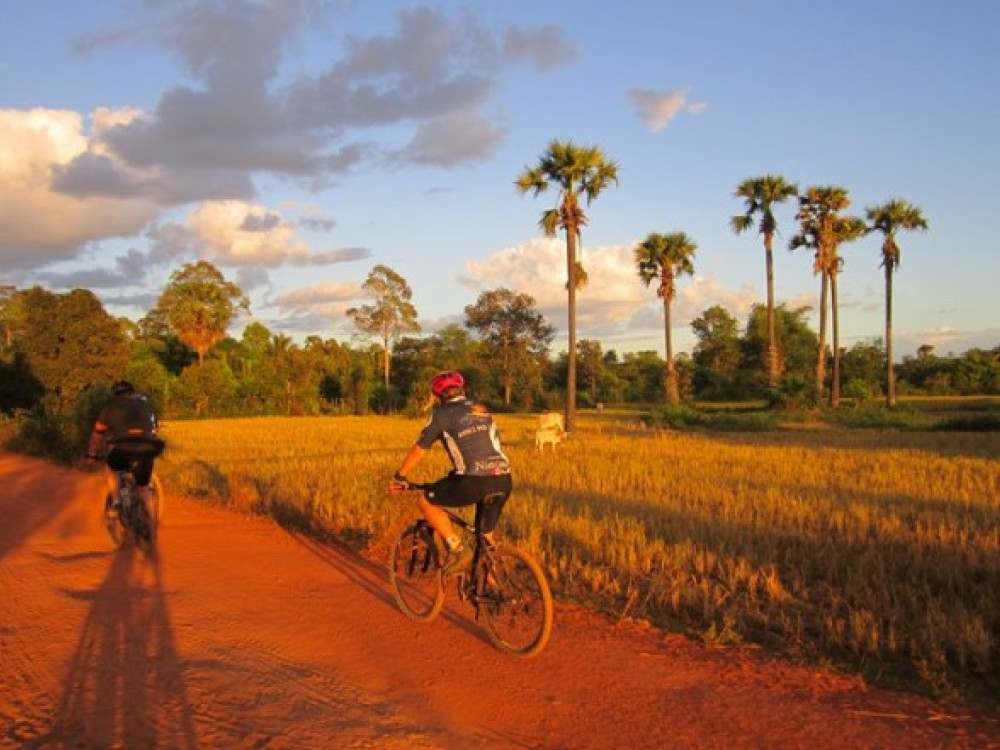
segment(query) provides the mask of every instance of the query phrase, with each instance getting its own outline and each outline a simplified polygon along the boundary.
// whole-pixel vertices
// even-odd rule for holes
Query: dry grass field
[[[638,618],[717,642],[754,642],[789,656],[859,670],[877,682],[902,684],[944,695],[997,695],[1000,665],[1000,433],[889,431],[803,428],[751,433],[676,432],[643,428],[631,414],[582,414],[576,431],[555,452],[534,449],[534,415],[499,415],[498,422],[515,471],[515,493],[505,512],[503,534],[531,550],[545,566],[557,594],[622,617]],[[222,502],[241,510],[273,515],[281,522],[315,526],[375,558],[383,559],[391,536],[418,511],[408,496],[387,496],[385,484],[420,429],[421,420],[381,417],[269,418],[169,423],[165,429],[170,446],[157,468],[169,490]],[[428,480],[446,469],[444,452],[435,448],[413,479]]]

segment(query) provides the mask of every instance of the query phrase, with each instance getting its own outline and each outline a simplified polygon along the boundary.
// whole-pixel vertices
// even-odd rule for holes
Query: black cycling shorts
[[[476,527],[485,532],[491,532],[498,522],[502,508],[512,491],[512,479],[510,474],[483,476],[473,476],[457,474],[453,472],[434,483],[433,487],[426,492],[426,497],[432,505],[444,507],[464,507],[476,504]],[[488,495],[497,496],[487,505],[480,502]]]
[[[141,487],[148,486],[151,480],[154,463],[154,454],[148,451],[139,452],[129,451],[119,447],[113,447],[108,454],[106,461],[109,468],[114,471],[120,471],[129,470],[135,461],[135,467],[133,471],[137,485]]]

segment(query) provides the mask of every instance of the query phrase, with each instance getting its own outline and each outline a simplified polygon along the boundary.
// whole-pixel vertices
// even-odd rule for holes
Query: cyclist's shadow
[[[95,590],[64,590],[65,595],[91,603],[70,667],[49,740],[99,747],[152,747],[167,744],[174,747],[193,748],[199,744],[186,693],[183,665],[176,647],[162,583],[159,560],[154,554],[147,557],[132,547],[114,552],[105,580]]]

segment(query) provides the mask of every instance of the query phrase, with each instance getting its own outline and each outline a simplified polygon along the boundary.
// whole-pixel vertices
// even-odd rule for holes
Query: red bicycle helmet
[[[454,388],[463,389],[465,382],[461,373],[457,371],[446,371],[437,374],[431,380],[431,390],[435,397],[439,397],[449,389]]]

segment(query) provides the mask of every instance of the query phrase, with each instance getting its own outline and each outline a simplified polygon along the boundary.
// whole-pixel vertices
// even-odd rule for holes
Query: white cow
[[[549,412],[539,415],[539,423],[535,437],[536,447],[540,452],[546,444],[551,444],[553,451],[557,444],[565,438],[566,434],[564,424],[563,415],[555,412]]]

